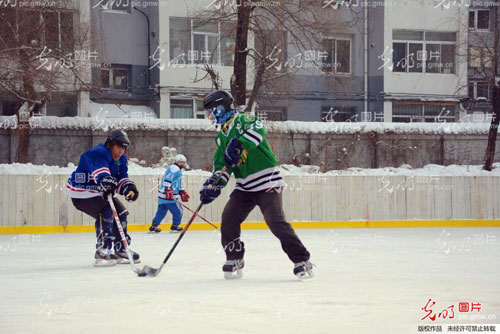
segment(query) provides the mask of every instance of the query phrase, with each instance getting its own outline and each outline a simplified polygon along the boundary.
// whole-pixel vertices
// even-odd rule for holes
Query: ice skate
[[[95,255],[95,261],[94,266],[97,267],[101,267],[112,266],[117,264],[117,259],[116,255],[112,253],[113,252],[109,249],[104,249],[100,248],[96,250]]]
[[[223,266],[222,271],[223,269],[225,279],[239,279],[243,277],[243,273],[242,269],[244,268],[244,260],[242,259],[238,259],[236,260],[227,260]]]
[[[157,226],[152,225],[149,229],[149,232],[147,233],[153,234],[160,233],[161,231],[161,229]]]
[[[294,266],[294,274],[301,280],[307,280],[312,279],[314,278],[313,267],[314,265],[309,261],[302,261],[304,262],[295,263]]]
[[[183,228],[179,226],[176,226],[172,225],[170,231],[170,233],[179,233],[183,231]]]
[[[130,262],[127,255],[126,251],[122,251],[120,252],[116,252],[117,262],[117,263],[122,264],[129,264]],[[130,248],[129,250],[132,254],[133,260],[136,264],[141,262],[140,259],[140,255],[132,250]]]

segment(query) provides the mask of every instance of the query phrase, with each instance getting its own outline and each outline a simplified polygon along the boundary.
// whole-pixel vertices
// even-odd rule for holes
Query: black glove
[[[138,199],[139,193],[134,182],[130,181],[124,181],[126,182],[122,185],[123,189],[123,193],[125,197],[125,199],[129,202],[133,202]]]
[[[224,162],[227,167],[232,168],[237,166],[241,157],[243,150],[241,143],[237,138],[232,138],[228,144],[224,153]]]
[[[104,195],[114,194],[116,190],[117,186],[118,183],[116,178],[110,175],[109,175],[102,177],[99,184],[102,192],[104,193]]]
[[[220,194],[223,187],[223,186],[218,184],[218,185],[215,184],[218,178],[213,176],[211,177],[205,181],[200,192],[200,200],[204,205],[210,203],[217,198]]]

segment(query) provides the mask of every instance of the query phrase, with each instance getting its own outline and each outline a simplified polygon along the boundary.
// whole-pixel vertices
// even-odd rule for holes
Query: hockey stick
[[[121,223],[111,196],[108,196],[107,199],[112,211],[116,224],[118,228],[123,246],[127,254],[132,269],[135,273],[139,273],[142,271],[134,264],[133,257],[128,247],[128,243]]]
[[[199,214],[197,214],[197,216],[213,227],[217,230],[219,229],[216,225],[212,223],[205,218]],[[194,211],[182,203],[179,202],[183,207],[192,213],[194,213]]]
[[[158,276],[163,267],[167,262],[181,240],[189,228],[191,224],[203,205],[201,201],[200,203],[194,212],[192,216],[185,227],[180,234],[178,238],[167,255],[158,269],[156,269],[146,265],[138,274],[139,277],[146,277],[144,276],[154,277]],[[225,166],[221,171],[214,185],[215,188],[218,184],[223,174],[227,169]]]

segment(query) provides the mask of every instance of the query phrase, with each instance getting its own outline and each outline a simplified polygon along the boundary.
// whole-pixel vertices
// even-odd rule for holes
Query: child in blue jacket
[[[189,196],[186,191],[182,187],[182,170],[186,165],[186,157],[181,154],[177,154],[175,158],[175,162],[168,168],[163,177],[158,193],[158,208],[149,231],[152,233],[158,233],[162,230],[157,226],[159,226],[169,210],[172,213],[173,221],[171,228],[171,232],[181,232],[182,228],[179,226],[181,222],[183,211],[181,203],[178,202],[179,198],[183,202],[188,202]]]

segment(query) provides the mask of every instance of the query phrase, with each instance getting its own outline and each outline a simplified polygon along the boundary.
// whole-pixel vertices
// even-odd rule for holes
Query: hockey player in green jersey
[[[200,192],[200,199],[203,204],[208,204],[220,195],[222,187],[226,186],[232,173],[236,179],[236,185],[222,213],[221,234],[221,240],[227,260],[223,266],[224,278],[241,278],[244,265],[244,244],[240,238],[241,231],[240,225],[255,207],[259,207],[270,230],[280,241],[283,250],[294,264],[294,274],[301,279],[313,278],[312,265],[309,260],[310,254],[299,239],[292,227],[286,220],[282,208],[282,190],[285,184],[281,176],[276,158],[266,140],[267,132],[261,120],[250,114],[239,114],[234,110],[233,99],[229,93],[219,90],[208,95],[203,101],[204,107],[209,113],[209,117],[220,126],[220,130],[216,137],[216,148],[214,156],[214,168],[213,175],[206,180]]]

